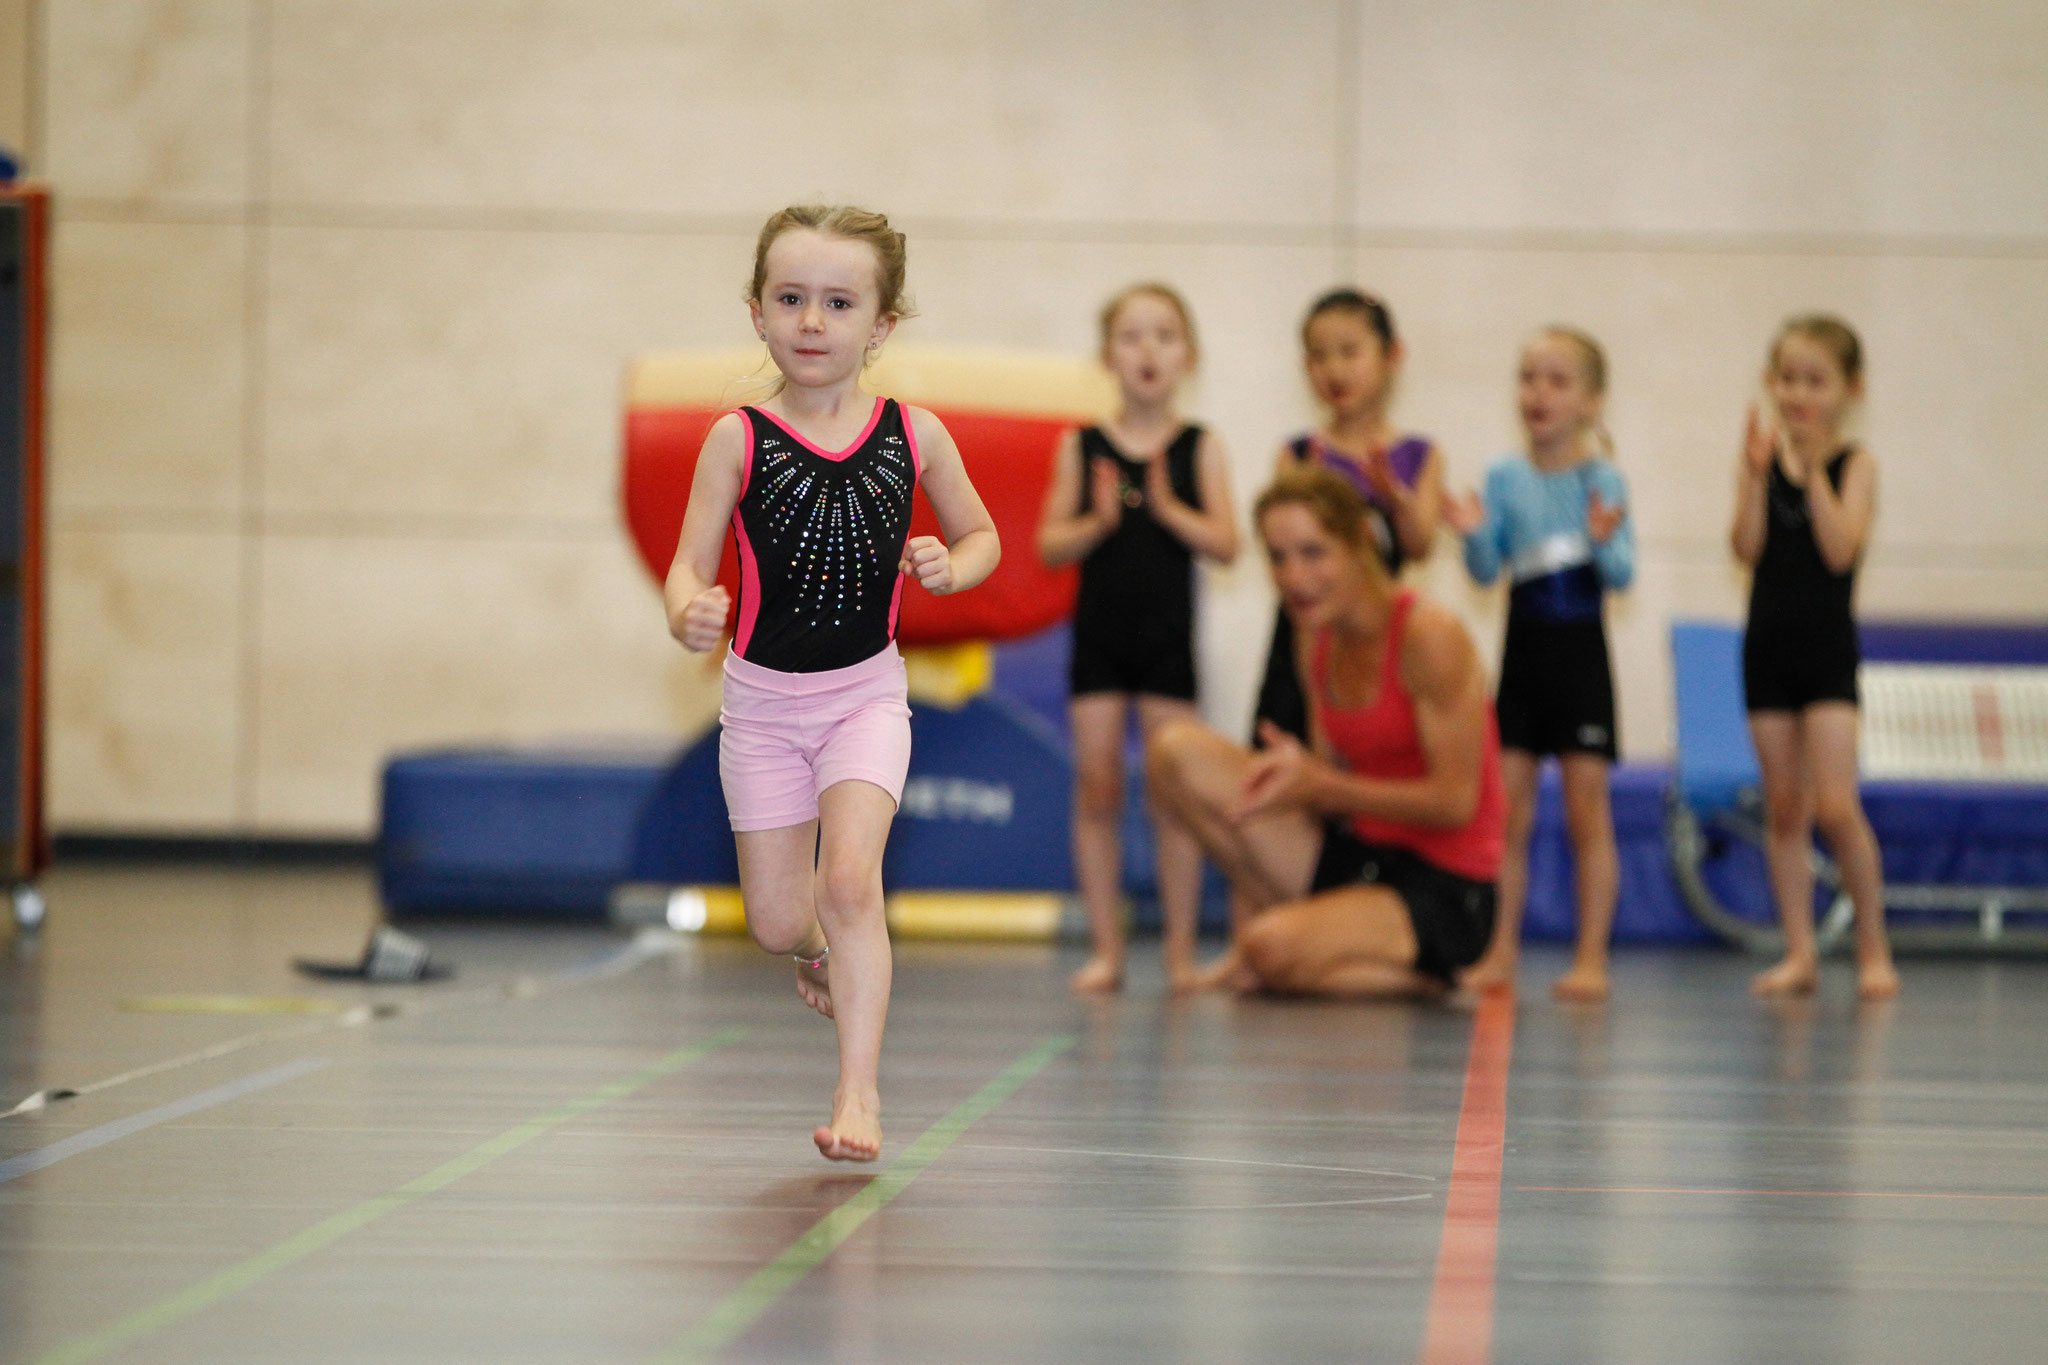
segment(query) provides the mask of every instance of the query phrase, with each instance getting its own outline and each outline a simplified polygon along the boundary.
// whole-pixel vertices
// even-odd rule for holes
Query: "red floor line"
[[[1568,1187],[1516,1186],[1518,1192],[1556,1192],[1622,1194],[1818,1197],[1945,1200],[2003,1200],[2036,1201],[2048,1200],[2048,1194],[2007,1194],[1877,1191],[1781,1190],[1729,1188],[1622,1187]]]
[[[1484,995],[1475,1014],[1439,1255],[1420,1360],[1421,1365],[1491,1365],[1496,1259],[1506,1112],[1506,1093],[1515,1018],[1514,997],[1504,991]]]

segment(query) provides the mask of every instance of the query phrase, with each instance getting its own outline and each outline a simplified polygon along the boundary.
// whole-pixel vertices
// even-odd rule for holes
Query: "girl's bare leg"
[[[892,983],[892,958],[885,917],[880,865],[896,805],[887,792],[869,782],[850,780],[836,783],[820,795],[820,845],[816,876],[816,915],[832,950],[825,969],[830,981],[830,1003],[838,1037],[839,1071],[830,1124],[812,1135],[822,1155],[835,1160],[873,1161],[879,1154],[882,1140],[878,1076],[880,1049]]]
[[[1835,702],[1809,706],[1802,714],[1805,763],[1812,783],[1815,823],[1836,861],[1854,908],[1856,958],[1861,999],[1889,999],[1899,992],[1899,979],[1892,960],[1885,928],[1881,855],[1862,806],[1857,780],[1857,735],[1861,715],[1851,703]]]
[[[1812,813],[1810,788],[1805,764],[1801,717],[1791,712],[1751,712],[1749,724],[1763,782],[1765,813],[1764,853],[1785,942],[1784,959],[1752,980],[1753,993],[1765,996],[1807,994],[1818,986],[1818,959],[1813,920]]]
[[[1200,988],[1202,978],[1196,963],[1196,946],[1201,896],[1202,850],[1194,834],[1148,786],[1148,800],[1157,849],[1157,876],[1162,915],[1162,956],[1170,990],[1179,993]],[[1198,714],[1192,703],[1163,697],[1141,696],[1138,700],[1139,721],[1148,746],[1153,736],[1170,723],[1198,723]]]
[[[1568,831],[1574,850],[1577,890],[1577,938],[1573,966],[1552,986],[1553,997],[1567,1001],[1602,1001],[1610,994],[1609,947],[1619,888],[1618,855],[1612,823],[1609,764],[1603,756],[1574,752],[1560,757]]]
[[[762,949],[777,955],[817,957],[826,945],[816,910],[816,868],[819,821],[813,820],[798,825],[735,834],[740,884],[749,932]],[[805,1002],[829,1018],[833,1014],[823,968],[812,974],[799,965],[797,988]]]
[[[1526,750],[1510,748],[1501,750],[1500,767],[1506,803],[1505,839],[1501,864],[1497,878],[1496,922],[1487,948],[1478,960],[1458,975],[1459,985],[1473,992],[1511,989],[1515,983],[1526,894],[1528,849],[1535,816],[1540,759]]]
[[[1121,854],[1120,825],[1124,788],[1123,747],[1127,700],[1121,693],[1096,693],[1075,697],[1069,704],[1075,756],[1075,788],[1072,809],[1072,853],[1078,887],[1089,922],[1094,953],[1069,983],[1076,992],[1095,993],[1121,989],[1124,969],[1125,939],[1121,893]]]

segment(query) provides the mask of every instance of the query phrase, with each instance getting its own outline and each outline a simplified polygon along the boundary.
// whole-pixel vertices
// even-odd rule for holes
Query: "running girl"
[[[1374,544],[1391,573],[1428,555],[1441,514],[1442,461],[1429,437],[1397,431],[1387,413],[1404,353],[1389,310],[1381,300],[1348,287],[1328,292],[1313,303],[1302,325],[1304,367],[1316,397],[1325,409],[1324,424],[1285,443],[1276,457],[1276,473],[1304,464],[1324,465],[1347,478],[1368,502]],[[1300,739],[1308,737],[1305,697],[1295,668],[1293,623],[1283,610],[1277,614],[1253,723],[1268,721]]]
[[[1165,722],[1194,716],[1194,555],[1228,563],[1238,546],[1224,447],[1214,434],[1184,420],[1176,409],[1177,391],[1197,362],[1197,345],[1190,312],[1178,293],[1163,284],[1145,283],[1120,291],[1100,314],[1101,357],[1119,386],[1119,409],[1109,424],[1068,433],[1058,452],[1038,532],[1038,552],[1049,567],[1081,560],[1070,676],[1076,779],[1072,824],[1075,871],[1090,923],[1094,955],[1072,978],[1073,989],[1089,994],[1121,988],[1126,940],[1120,910],[1124,735],[1132,709],[1148,739]],[[1170,987],[1178,992],[1196,986],[1195,945],[1201,874],[1201,851],[1183,825],[1154,801],[1152,807],[1164,931],[1163,954]]]
[[[980,584],[999,562],[999,538],[948,433],[931,413],[861,393],[861,372],[909,309],[904,296],[905,242],[881,215],[846,207],[800,206],[774,213],[760,233],[746,302],[782,381],[767,402],[719,417],[702,448],[665,597],[670,630],[691,651],[709,651],[723,639],[732,602],[715,579],[728,524],[738,541],[742,570],[737,627],[724,666],[720,771],[734,835],[749,930],[763,949],[796,957],[798,994],[836,1024],[840,1067],[830,1123],[813,1133],[821,1154],[833,1160],[873,1161],[882,1143],[877,1071],[893,971],[880,876],[885,843],[906,777],[910,743],[905,671],[893,639],[905,575],[936,595]],[[944,537],[907,538],[913,488],[922,483]]]
[[[1742,657],[1746,706],[1765,791],[1767,863],[1785,939],[1785,958],[1754,980],[1759,995],[1805,994],[1816,989],[1819,970],[1813,923],[1812,835],[1815,825],[1828,843],[1854,907],[1859,996],[1888,999],[1900,989],[1885,931],[1879,848],[1861,805],[1857,773],[1859,644],[1852,614],[1854,576],[1875,515],[1876,457],[1843,433],[1863,393],[1861,344],[1853,330],[1836,318],[1816,315],[1790,319],[1774,339],[1764,377],[1770,412],[1749,412],[1731,540],[1736,556],[1753,571]]]
[[[1603,620],[1605,595],[1628,586],[1633,574],[1633,536],[1626,512],[1626,490],[1601,423],[1607,367],[1600,346],[1583,332],[1555,326],[1539,332],[1521,352],[1517,400],[1529,450],[1499,461],[1488,472],[1484,498],[1471,493],[1449,501],[1445,519],[1464,536],[1465,564],[1477,583],[1490,584],[1505,565],[1513,582],[1496,702],[1509,813],[1498,916],[1487,954],[1461,980],[1470,990],[1513,985],[1527,888],[1527,850],[1535,813],[1539,764],[1550,754],[1559,758],[1577,879],[1578,936],[1573,966],[1552,987],[1559,1000],[1600,1000],[1609,994],[1608,945],[1620,880],[1609,795],[1609,770],[1617,755],[1612,674]]]

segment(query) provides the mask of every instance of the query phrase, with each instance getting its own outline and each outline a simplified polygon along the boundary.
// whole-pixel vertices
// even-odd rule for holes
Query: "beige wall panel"
[[[0,144],[25,157],[33,152],[27,144],[33,121],[30,105],[36,59],[31,50],[31,0],[0,0]]]
[[[2025,3],[1893,4],[1852,9],[1810,0],[1652,6],[1605,0],[1510,6],[1488,0],[1402,1],[1367,7],[1362,42],[1357,222],[1368,226],[1682,232],[1858,232],[2039,236],[2048,223],[2048,8]]]
[[[1840,312],[1860,329],[1866,345],[1870,392],[1861,424],[1884,469],[1877,545],[1974,546],[2026,557],[2040,553],[2039,509],[2048,506],[2048,464],[2034,454],[2048,422],[2048,390],[2037,381],[2045,358],[2035,321],[2048,310],[2048,261],[1992,258],[1960,260],[1696,253],[1366,249],[1357,255],[1360,280],[1389,299],[1409,348],[1396,417],[1444,442],[1455,483],[1475,486],[1494,457],[1521,444],[1514,411],[1513,368],[1520,343],[1542,321],[1563,320],[1588,328],[1607,348],[1612,373],[1607,419],[1631,485],[1639,535],[1719,547],[1733,511],[1735,447],[1775,328],[1790,313],[1818,308]]]
[[[682,735],[702,727],[717,711],[717,673],[702,657],[686,655],[666,634],[658,592],[631,554],[623,535],[549,540],[352,538],[272,534],[265,542],[258,693],[256,828],[275,833],[366,835],[374,830],[379,774],[392,752],[414,746],[531,738]]]
[[[1201,370],[1186,398],[1186,412],[1218,432],[1232,453],[1234,493],[1240,516],[1269,476],[1278,442],[1307,423],[1311,413],[1298,359],[1298,316],[1308,300],[1330,283],[1336,253],[1326,248],[944,241],[912,239],[912,282],[923,313],[903,333],[924,345],[1005,345],[1084,355],[1099,349],[1098,309],[1117,289],[1141,279],[1163,279],[1183,292],[1194,314],[1202,350]],[[1235,734],[1251,710],[1270,627],[1272,597],[1262,563],[1248,545],[1233,568],[1206,572],[1198,643],[1205,715]],[[1011,541],[1005,553],[1031,553],[1031,545]]]
[[[44,172],[67,196],[169,203],[233,204],[248,197],[250,5],[243,0],[46,0],[42,7],[45,58]]]
[[[55,277],[52,285],[51,498],[57,512],[109,510],[229,514],[240,508],[246,370],[244,348],[245,232],[233,226],[92,222],[66,218],[55,231]]]
[[[51,824],[60,830],[185,831],[229,829],[235,825],[235,755],[237,740],[239,537],[232,533],[110,528],[58,521],[52,537],[49,633],[49,799]]]
[[[270,509],[346,514],[527,515],[616,526],[622,383],[627,359],[647,350],[733,345],[753,340],[741,294],[751,268],[752,238],[520,232],[283,228],[272,236],[265,498]]]
[[[276,19],[274,184],[282,201],[759,215],[783,202],[821,196],[870,204],[896,214],[979,218],[1327,223],[1340,210],[1334,176],[1342,20],[1336,0],[1274,8],[1207,3],[874,4],[669,0],[593,5],[576,0],[338,0],[279,8]]]

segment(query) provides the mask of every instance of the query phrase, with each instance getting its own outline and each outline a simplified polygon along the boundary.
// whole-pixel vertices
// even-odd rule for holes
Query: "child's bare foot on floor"
[[[1182,995],[1205,990],[1204,975],[1191,956],[1184,959],[1169,959],[1165,965],[1169,994]]]
[[[1070,978],[1070,988],[1078,994],[1097,994],[1119,991],[1123,984],[1123,966],[1120,960],[1095,955]]]
[[[1604,1001],[1609,997],[1611,989],[1608,973],[1604,965],[1575,964],[1552,985],[1552,997],[1561,1002],[1583,1002],[1588,1003]]]
[[[1474,994],[1484,994],[1495,991],[1511,990],[1516,982],[1517,958],[1487,953],[1458,975],[1457,984],[1463,989]]]
[[[1754,977],[1750,988],[1756,996],[1768,997],[1810,994],[1818,987],[1817,962],[1808,957],[1788,957],[1775,966]]]
[[[1888,954],[1882,957],[1858,962],[1858,998],[1865,1001],[1888,1000],[1898,996],[1900,989],[1900,979]]]
[[[824,961],[814,968],[801,960],[797,965],[797,991],[806,1004],[827,1018],[834,1017],[830,996],[829,977],[829,967]]]
[[[882,1139],[878,1101],[867,1097],[846,1096],[835,1099],[833,1119],[831,1125],[815,1129],[814,1140],[821,1154],[829,1160],[867,1162],[876,1160],[881,1149]]]

